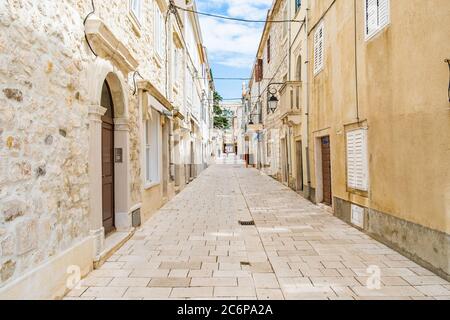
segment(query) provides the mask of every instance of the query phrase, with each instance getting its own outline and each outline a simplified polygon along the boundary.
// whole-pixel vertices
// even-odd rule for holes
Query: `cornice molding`
[[[99,17],[93,15],[86,20],[85,29],[86,35],[90,44],[98,55],[103,58],[110,60],[126,73],[126,74],[136,70],[139,64],[138,62],[127,48],[113,33],[108,27]]]

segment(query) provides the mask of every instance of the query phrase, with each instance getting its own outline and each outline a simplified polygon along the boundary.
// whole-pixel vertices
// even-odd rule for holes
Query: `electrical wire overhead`
[[[83,25],[86,26],[86,23],[88,19],[91,15],[95,14],[96,9],[95,5],[94,0],[91,0],[92,11],[88,13],[88,14],[85,18],[83,22]],[[85,39],[90,50],[96,58],[97,57],[98,57],[97,53],[94,50],[87,36],[86,31],[84,31]],[[85,27],[84,30],[86,30]]]
[[[281,23],[296,22],[300,23],[303,21],[295,20],[256,20],[237,18],[220,15],[202,12],[197,11],[195,10],[183,8],[175,5],[172,6],[183,11],[194,13],[200,15],[211,17],[219,19],[235,21],[241,22],[252,23]]]

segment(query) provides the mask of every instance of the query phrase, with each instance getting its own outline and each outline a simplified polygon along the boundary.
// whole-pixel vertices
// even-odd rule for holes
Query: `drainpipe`
[[[359,125],[360,121],[359,110],[359,96],[358,75],[358,58],[357,37],[357,15],[356,0],[354,0],[354,36],[355,56],[355,84],[356,104],[356,117],[358,125]]]
[[[310,86],[309,79],[309,68],[306,68],[307,72],[306,73],[306,114],[305,112],[306,118],[306,137],[307,135],[306,144],[306,159],[308,187],[307,197],[310,201],[314,200],[311,197],[311,170],[310,165],[310,138],[309,134],[310,120],[309,111],[310,107],[309,98],[309,90]],[[306,47],[305,51],[306,51],[307,62],[308,66],[310,64],[309,57],[309,41],[308,37],[309,17],[309,1],[307,0],[306,3],[305,31],[307,36],[306,39]]]
[[[288,26],[288,45],[289,43],[288,50],[288,80],[290,81],[292,80],[291,69],[291,61],[292,59],[291,54],[292,48],[291,40],[292,42],[292,37],[291,32],[292,34],[291,20],[292,16],[291,9],[292,5],[288,2],[288,15],[289,19]]]

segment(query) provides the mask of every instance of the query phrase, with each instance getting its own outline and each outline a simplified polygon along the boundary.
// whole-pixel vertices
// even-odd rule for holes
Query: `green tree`
[[[220,104],[223,100],[222,96],[217,92],[214,92],[214,102],[213,106],[214,118],[214,128],[221,129],[229,129],[231,125],[231,113],[229,110],[225,110],[220,107]]]

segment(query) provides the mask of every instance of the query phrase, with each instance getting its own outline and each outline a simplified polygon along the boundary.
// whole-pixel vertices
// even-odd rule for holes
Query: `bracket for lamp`
[[[276,109],[277,109],[279,100],[278,99],[276,96],[277,92],[278,94],[278,89],[271,89],[271,86],[278,85],[282,85],[285,83],[269,83],[267,87],[268,96],[268,100],[267,101],[269,110],[273,112],[271,113],[275,113]]]

